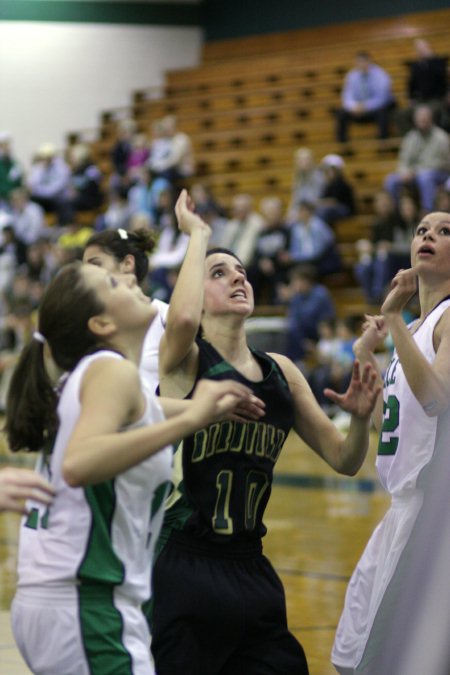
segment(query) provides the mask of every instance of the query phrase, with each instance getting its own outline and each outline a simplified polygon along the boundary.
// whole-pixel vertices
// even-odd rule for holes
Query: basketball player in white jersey
[[[12,607],[12,630],[22,655],[32,672],[38,675],[106,675],[116,673],[154,675],[150,652],[150,636],[140,605],[150,597],[152,554],[163,516],[163,504],[171,471],[171,452],[168,445],[230,411],[234,411],[239,401],[254,400],[248,390],[231,382],[198,390],[191,404],[157,399],[142,389],[138,368],[143,340],[157,310],[136,284],[134,275],[115,276],[90,265],[73,264],[65,267],[50,284],[39,308],[39,329],[22,353],[11,382],[6,413],[6,431],[11,450],[39,451],[38,469],[57,493],[48,508],[37,501],[27,503],[28,514],[22,521],[19,549],[17,592]],[[68,374],[56,392],[45,370],[44,352],[49,352],[57,367]]]
[[[377,469],[382,486],[392,497],[391,506],[371,537],[350,581],[332,652],[332,661],[340,674],[381,675],[377,662],[383,651],[386,620],[395,609],[396,600],[402,592],[402,570],[409,560],[405,549],[423,502],[423,486],[427,467],[434,453],[436,440],[450,403],[450,214],[441,211],[424,216],[416,229],[411,246],[411,269],[398,271],[391,284],[391,288],[381,308],[381,317],[368,317],[363,335],[355,345],[356,356],[363,362],[374,362],[374,351],[388,330],[391,334],[395,348],[391,361],[384,375],[384,395],[374,423],[380,432],[377,462]],[[417,320],[407,326],[402,317],[402,310],[418,288],[421,314]]]
[[[112,273],[135,274],[138,284],[142,287],[145,283],[149,270],[149,261],[148,254],[154,249],[154,239],[152,233],[146,230],[127,231],[122,229],[108,230],[96,233],[87,241],[83,255],[83,262],[101,267]],[[153,299],[152,303],[157,310],[157,315],[151,324],[145,337],[140,366],[141,373],[152,392],[156,390],[158,383],[158,360],[160,339],[164,331],[168,309],[168,304],[158,299]]]

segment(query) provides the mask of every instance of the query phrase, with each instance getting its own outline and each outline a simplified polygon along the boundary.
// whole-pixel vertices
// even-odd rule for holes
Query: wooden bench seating
[[[416,37],[428,38],[437,53],[448,53],[448,36],[450,32],[450,9],[258,36],[204,44],[202,64],[198,67],[174,70],[167,72],[164,85],[135,91],[128,106],[104,111],[96,138],[89,137],[93,153],[106,175],[111,172],[110,152],[116,137],[118,120],[133,116],[140,131],[151,137],[151,123],[168,114],[176,114],[180,129],[191,136],[198,165],[198,173],[190,182],[202,181],[224,205],[229,206],[235,193],[244,192],[253,195],[256,205],[263,196],[278,195],[288,204],[291,196],[294,152],[300,146],[310,147],[317,160],[329,153],[340,153],[346,161],[346,174],[355,186],[358,215],[337,223],[335,230],[346,273],[334,280],[340,311],[345,313],[350,305],[364,307],[364,298],[350,276],[356,257],[354,242],[363,236],[370,237],[373,196],[381,187],[384,177],[396,167],[400,139],[395,136],[384,141],[375,140],[375,126],[351,124],[348,143],[340,144],[335,141],[335,121],[333,112],[340,104],[340,93],[345,73],[352,67],[355,53],[362,49],[368,50],[376,61],[390,73],[397,102],[404,106],[407,74],[405,63],[415,57],[413,41]],[[71,140],[84,138],[81,131]],[[342,289],[346,280],[353,288]]]
[[[202,56],[203,63],[208,63],[225,59],[232,61],[241,51],[250,56],[270,53],[285,52],[291,49],[297,49],[300,42],[304,48],[316,48],[318,44],[325,46],[339,44],[365,45],[366,49],[374,50],[377,44],[388,45],[406,37],[410,42],[417,37],[423,37],[433,41],[434,35],[449,27],[449,12],[445,9],[426,12],[410,13],[389,18],[372,19],[350,22],[264,35],[251,36],[243,38],[205,43]]]

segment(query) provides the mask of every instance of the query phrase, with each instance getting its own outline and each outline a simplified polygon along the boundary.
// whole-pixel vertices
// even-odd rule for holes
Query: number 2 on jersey
[[[378,448],[378,455],[394,455],[396,452],[399,440],[397,435],[393,435],[397,430],[399,424],[400,410],[400,404],[398,398],[393,395],[389,395],[387,401],[383,401],[383,421]]]

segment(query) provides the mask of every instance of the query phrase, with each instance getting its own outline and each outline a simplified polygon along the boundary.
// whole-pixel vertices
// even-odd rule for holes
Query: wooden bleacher
[[[340,93],[344,75],[353,64],[355,53],[361,49],[369,50],[374,59],[390,73],[399,106],[405,103],[406,61],[415,58],[413,40],[419,36],[428,39],[437,53],[447,53],[450,30],[450,9],[279,33],[206,43],[203,50],[202,63],[199,67],[167,71],[165,87],[136,91],[129,107],[104,112],[96,138],[90,138],[94,156],[106,175],[111,171],[109,153],[115,139],[118,120],[133,116],[141,131],[150,134],[152,122],[167,114],[177,114],[179,129],[191,135],[198,164],[197,180],[211,188],[215,196],[227,207],[237,192],[249,192],[257,201],[264,196],[275,193],[288,203],[291,192],[294,150],[300,146],[310,146],[317,159],[330,152],[342,154],[346,161],[346,173],[355,187],[358,215],[339,223],[336,230],[343,261],[350,270],[354,260],[354,240],[370,234],[370,217],[373,195],[381,186],[383,177],[396,166],[399,139],[394,137],[383,142],[375,139],[375,127],[371,125],[350,125],[350,142],[340,145],[334,140],[335,123],[333,112],[339,105]],[[360,309],[365,305],[361,292],[351,284],[351,275],[343,276],[330,284],[343,314],[352,303]],[[83,131],[70,136],[70,142],[86,138]]]

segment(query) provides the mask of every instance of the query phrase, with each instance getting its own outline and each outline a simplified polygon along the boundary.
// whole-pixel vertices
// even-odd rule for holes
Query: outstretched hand
[[[175,207],[175,211],[179,228],[184,234],[191,235],[194,228],[210,229],[210,227],[199,215],[195,213],[195,204],[185,188],[183,189],[178,198]]]
[[[24,503],[28,499],[32,499],[46,505],[50,503],[55,493],[53,488],[44,478],[34,471],[29,469],[8,467],[0,470],[0,511],[6,510],[23,514],[28,514]]]
[[[231,419],[239,421],[258,420],[265,412],[265,404],[253,394],[252,390],[244,385],[232,380],[213,381],[204,379],[199,381],[195,389],[193,397],[193,408],[190,412],[199,417],[200,426],[205,426],[221,419]]]
[[[391,281],[390,290],[381,307],[381,313],[384,315],[392,313],[400,313],[404,308],[409,300],[413,297],[417,290],[417,276],[413,268],[403,270],[399,270]]]
[[[352,377],[347,391],[343,394],[339,394],[333,390],[328,388],[324,390],[324,394],[333,402],[345,411],[358,418],[367,418],[373,412],[377,398],[381,391],[382,387],[378,382],[378,377],[376,371],[370,363],[366,363],[361,373],[359,361],[355,360],[352,373]]]

